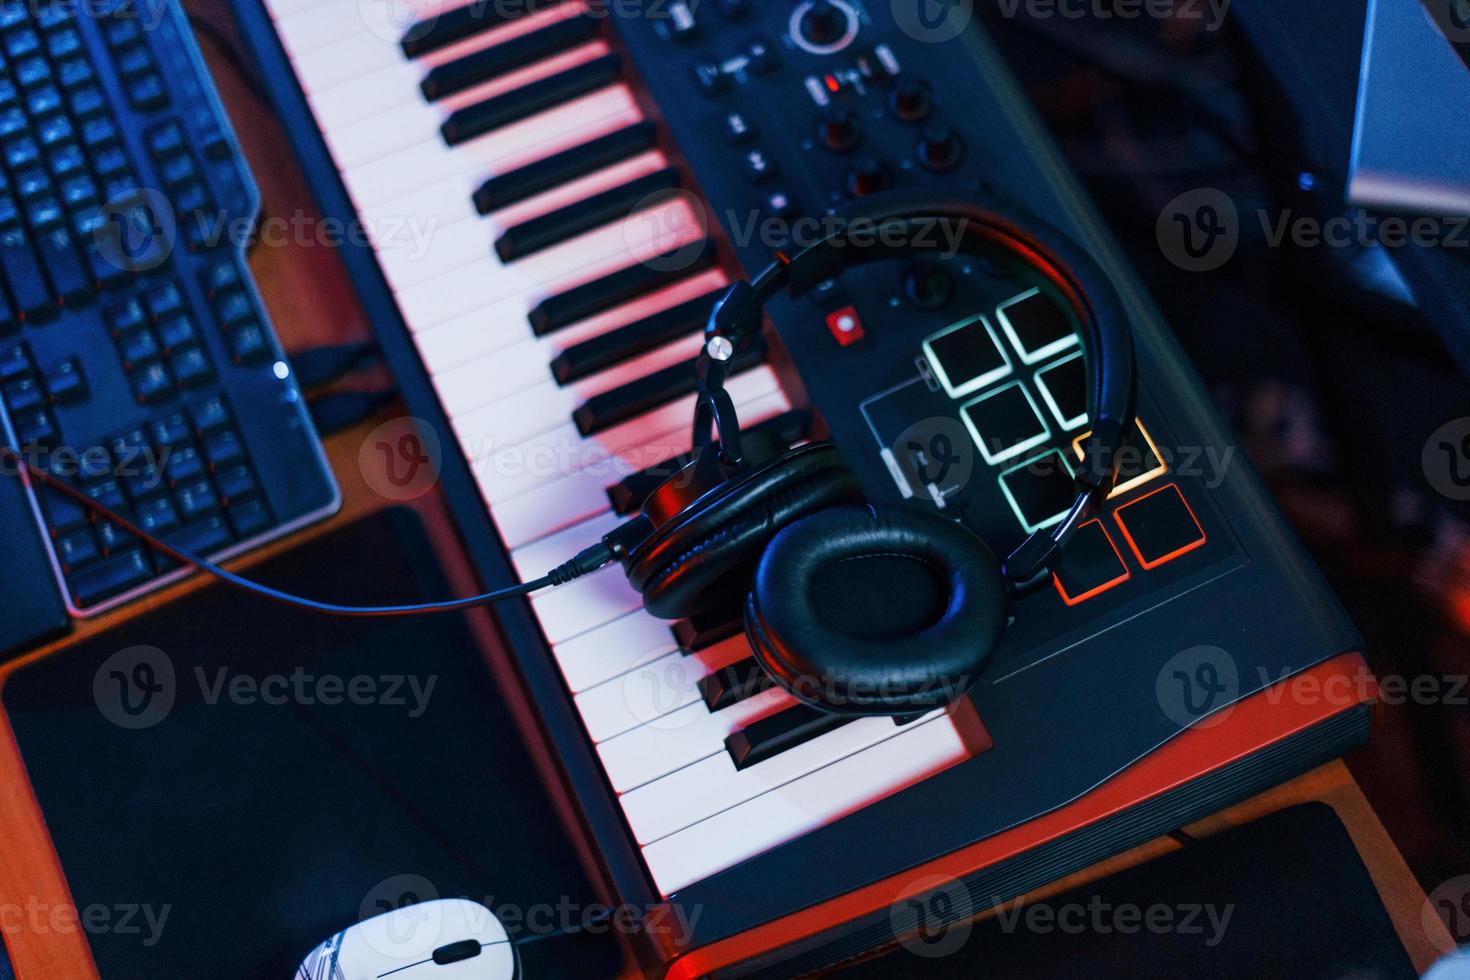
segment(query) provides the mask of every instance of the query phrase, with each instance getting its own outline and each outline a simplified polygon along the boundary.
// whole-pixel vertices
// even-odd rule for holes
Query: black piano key
[[[732,605],[708,610],[672,624],[671,631],[682,652],[688,654],[700,651],[743,631],[743,616],[738,596]]]
[[[852,717],[831,714],[803,704],[799,704],[752,723],[724,738],[726,749],[738,770],[747,768],[789,749],[834,730],[852,721]]]
[[[699,330],[705,325],[714,304],[727,290],[722,288],[565,349],[551,363],[551,370],[558,383],[563,385],[576,381]]]
[[[681,178],[677,168],[664,168],[616,187],[523,222],[504,231],[495,244],[495,249],[502,262],[509,262],[562,243],[584,233],[626,217],[641,207],[652,206],[679,186]]]
[[[578,16],[562,20],[540,29],[432,68],[421,82],[421,90],[426,100],[437,100],[530,65],[595,38],[600,28],[600,19],[585,13]]]
[[[757,662],[753,656],[725,667],[701,679],[697,685],[704,701],[710,712],[723,709],[769,689],[775,682]]]
[[[710,267],[716,257],[713,242],[707,240],[690,244],[633,264],[544,300],[529,312],[529,321],[535,335],[541,336],[674,283]]]
[[[637,511],[651,492],[693,460],[692,452],[656,464],[638,473],[631,474],[618,483],[608,488],[608,496],[615,512],[622,516]],[[807,437],[810,433],[811,417],[809,411],[793,409],[741,429],[743,433],[764,432],[773,434],[789,445]],[[738,621],[738,609],[735,614]]]
[[[491,0],[471,0],[467,5],[442,12],[431,12],[429,16],[409,26],[400,40],[400,46],[406,57],[415,58],[487,30],[550,7],[561,0],[520,0],[514,3],[491,2]]]
[[[441,133],[446,143],[453,146],[600,89],[618,80],[622,70],[621,57],[616,54],[608,54],[551,76],[530,83],[520,88],[455,111],[442,124]]]
[[[487,179],[472,196],[478,213],[485,214],[585,176],[652,148],[655,144],[656,128],[650,121],[640,121],[544,159]]]
[[[589,398],[574,410],[572,417],[581,435],[590,436],[652,410],[661,405],[693,392],[696,387],[695,360],[675,364]],[[729,365],[729,374],[734,375],[759,365],[765,358],[764,344],[753,344],[735,355]]]

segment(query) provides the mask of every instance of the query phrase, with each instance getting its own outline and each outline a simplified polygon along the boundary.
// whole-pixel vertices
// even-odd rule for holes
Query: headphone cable
[[[243,577],[199,556],[170,544],[142,528],[77,488],[32,464],[12,448],[0,445],[0,457],[17,466],[17,473],[46,486],[111,522],[172,559],[206,573],[231,586],[294,607],[325,614],[352,617],[393,617],[453,612],[529,594],[543,589],[565,584],[603,567],[614,559],[612,548],[601,540],[540,578],[509,587],[458,599],[402,605],[357,606],[325,602],[295,595]]]

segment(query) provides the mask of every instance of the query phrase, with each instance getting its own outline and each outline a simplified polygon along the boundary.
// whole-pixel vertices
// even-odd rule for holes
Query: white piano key
[[[596,41],[581,45],[430,102],[422,94],[420,84],[432,66],[427,63],[401,60],[349,78],[337,85],[307,93],[321,129],[334,131],[374,117],[389,109],[412,105],[430,110],[442,122],[453,111],[538,82],[543,79],[609,53],[606,42]],[[466,41],[467,53],[492,47],[497,40],[488,32]]]
[[[630,472],[644,469],[690,450],[688,432],[695,398],[690,395],[586,439],[569,423],[520,443],[499,442],[490,426],[474,432],[456,424],[455,429],[487,504],[494,506],[521,494],[530,492],[569,474],[593,467],[616,472],[615,459],[631,467]],[[726,388],[737,405],[779,389],[775,374],[767,364],[730,379]]]
[[[737,770],[722,742],[725,736],[743,726],[743,722],[713,723],[709,733],[689,731],[687,741],[709,746],[715,734],[714,751],[705,753],[699,760],[656,776],[621,796],[620,803],[638,842],[644,846],[772,790],[905,731],[890,718],[870,717],[853,720],[839,728],[792,747],[746,769]],[[643,759],[645,769],[655,768],[646,762],[679,753],[680,745],[645,745]],[[616,742],[638,734],[640,729],[598,746],[611,778],[614,766],[607,749]],[[706,716],[714,719],[737,706]],[[929,721],[914,721],[910,725],[923,725]],[[944,713],[935,712],[930,721]]]
[[[603,515],[523,547],[511,550],[510,558],[518,576],[524,581],[541,577],[554,567],[573,557],[582,550],[590,546],[621,523],[617,515]]]
[[[570,690],[575,694],[607,681],[632,669],[660,659],[679,650],[668,623],[639,610],[553,647],[553,653]]]
[[[531,603],[548,642],[554,644],[563,642],[641,608],[641,597],[629,584],[621,567],[611,566],[570,583],[532,596]]]
[[[643,116],[624,87],[614,87],[594,94],[572,106],[570,113],[566,105],[452,148],[447,147],[440,138],[384,154],[372,160],[343,170],[342,178],[359,209],[399,197],[418,188],[449,179],[470,179],[476,187],[479,181],[579,145],[640,120]]]
[[[951,720],[946,717],[903,730],[898,736],[886,740],[645,846],[641,853],[662,895],[668,896],[693,883],[825,825],[966,759],[969,752]]]
[[[700,699],[697,683],[701,678],[748,655],[748,647],[742,635],[717,645],[691,655],[676,651],[576,694],[574,699],[590,738],[599,742],[641,726],[655,726],[667,723],[669,714]]]
[[[500,265],[492,249],[495,229],[491,223],[477,218],[435,231],[431,239],[432,251],[425,256],[403,249],[379,253],[380,263],[410,324],[421,330],[477,308],[484,309],[511,298],[524,315],[541,299],[703,238],[704,228],[694,222],[688,201],[678,198],[507,265]]]
[[[629,797],[673,778],[687,767],[694,767],[718,754],[728,757],[724,745],[725,737],[754,721],[796,704],[796,700],[782,689],[771,687],[719,711],[711,712],[701,699],[668,714],[655,725],[643,725],[599,743],[598,750],[603,766],[615,791]],[[664,818],[677,824],[664,832],[671,832],[696,821],[682,816],[704,804],[698,801],[684,801],[682,807]],[[640,843],[648,843],[665,833],[638,837]],[[641,819],[645,819],[646,807],[639,801],[636,808]],[[747,656],[750,646],[742,634],[731,639],[744,642]],[[705,815],[716,812],[713,807]]]
[[[515,548],[609,510],[608,487],[643,468],[615,456],[607,465],[578,470],[544,484],[534,493],[524,493],[501,502],[491,509],[495,523],[507,547]],[[736,406],[743,424],[761,422],[792,407],[784,393],[779,390]],[[690,450],[691,428],[687,423],[650,441],[651,446],[680,448],[655,461],[659,463]]]

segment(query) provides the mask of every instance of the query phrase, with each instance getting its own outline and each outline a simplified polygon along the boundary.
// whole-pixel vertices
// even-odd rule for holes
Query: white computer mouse
[[[520,961],[503,925],[486,906],[464,899],[438,899],[400,908],[366,920],[336,934],[312,951],[298,969],[296,980],[375,980],[391,973],[394,980],[518,980]]]

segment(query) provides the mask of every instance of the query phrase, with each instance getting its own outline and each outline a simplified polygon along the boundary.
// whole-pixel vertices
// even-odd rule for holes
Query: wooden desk
[[[0,924],[18,980],[97,977],[85,937],[76,924],[73,903],[7,718],[0,716],[0,913]],[[1434,920],[1426,926],[1421,915],[1426,897],[1343,763],[1333,762],[1275,789],[1183,829],[1190,837],[1206,836],[1301,802],[1320,801],[1332,806],[1349,831],[1376,884],[1401,939],[1417,968],[1423,971],[1451,942],[1447,931]],[[326,246],[295,242],[279,247],[259,247],[250,260],[275,325],[288,350],[371,337],[338,256]],[[284,165],[286,139],[271,112],[254,99],[208,37],[200,40],[262,189],[267,215],[316,214],[304,181],[294,165]],[[358,451],[375,423],[370,421],[328,439],[328,455],[343,489],[343,509],[331,519],[257,552],[234,567],[243,569],[393,503],[373,493],[365,479]],[[76,626],[69,635],[0,667],[0,686],[19,666],[63,651],[122,622],[185,596],[208,583],[195,579]],[[453,587],[463,593],[477,587],[443,503],[432,493],[410,503],[422,517]],[[1163,837],[1059,881],[1026,897],[1034,901],[1182,847],[1174,838]],[[509,690],[516,687],[489,615],[482,610],[473,613],[476,632],[483,638],[487,662]],[[192,0],[184,6],[233,35],[224,0]],[[39,929],[8,910],[42,909],[45,922]],[[529,736],[535,724],[521,705],[517,720]],[[561,798],[557,808],[568,812],[574,802]],[[324,583],[323,598],[330,598],[330,583]],[[549,772],[550,758],[537,759]]]

